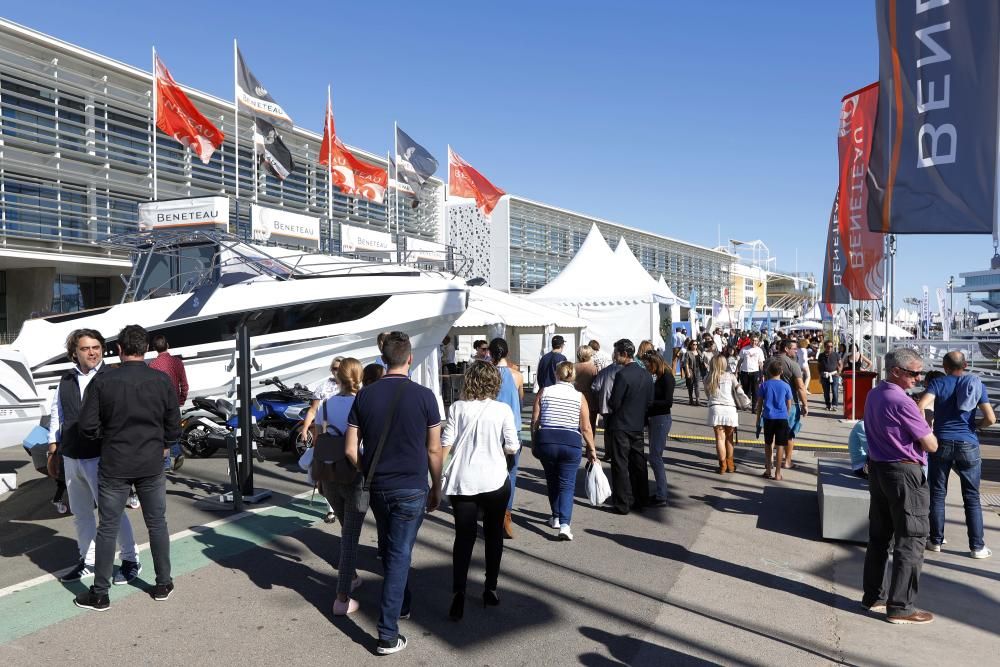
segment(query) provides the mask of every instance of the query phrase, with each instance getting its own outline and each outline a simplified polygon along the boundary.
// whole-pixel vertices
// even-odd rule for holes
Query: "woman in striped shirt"
[[[552,516],[549,523],[550,527],[559,529],[559,540],[573,540],[570,527],[576,476],[585,445],[587,459],[593,463],[597,460],[590,420],[588,403],[582,394],[574,388],[574,364],[565,360],[556,366],[556,384],[545,388],[536,396],[532,416],[533,452],[541,462],[545,473]]]

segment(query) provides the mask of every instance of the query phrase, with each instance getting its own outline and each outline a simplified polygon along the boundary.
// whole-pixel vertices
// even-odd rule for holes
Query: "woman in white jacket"
[[[493,364],[485,361],[474,361],[466,371],[462,399],[452,404],[442,436],[442,444],[450,458],[443,475],[443,493],[448,496],[453,512],[456,532],[453,549],[453,598],[449,613],[450,618],[457,621],[463,617],[467,577],[477,533],[478,514],[483,513],[486,575],[483,597],[484,606],[497,606],[500,601],[497,589],[500,565],[503,549],[503,524],[511,490],[506,457],[517,453],[520,448],[519,433],[509,406],[496,400],[501,384],[501,375]]]

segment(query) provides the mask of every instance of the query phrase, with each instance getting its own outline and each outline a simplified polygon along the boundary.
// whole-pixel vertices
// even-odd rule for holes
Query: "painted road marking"
[[[309,492],[297,496],[287,505],[258,508],[190,530],[182,531],[171,537],[171,570],[175,578],[269,542],[280,536],[314,525],[325,515],[325,507],[303,500]],[[7,589],[0,601],[0,618],[5,620],[0,626],[0,646],[86,612],[72,605],[72,597],[90,587],[89,581],[61,584],[54,575],[45,575]],[[135,585],[113,586],[110,593],[113,605],[125,597],[145,591]],[[144,571],[140,579],[152,583],[154,571],[147,544],[139,548]]]

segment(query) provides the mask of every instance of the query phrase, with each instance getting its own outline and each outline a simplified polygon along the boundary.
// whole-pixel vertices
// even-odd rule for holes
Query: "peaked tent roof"
[[[667,285],[661,276],[659,281],[655,280],[640,263],[623,237],[621,236],[614,252],[620,272],[616,278],[621,281],[626,281],[637,286],[641,285],[648,286],[649,293],[656,302],[671,305],[675,303],[687,307],[688,303],[677,298]]]
[[[665,295],[671,300],[663,302],[667,303],[675,303],[680,306],[686,308],[690,306],[689,302],[676,296],[666,282],[662,274],[657,282],[659,292],[657,293]]]
[[[648,285],[630,283],[619,276],[620,270],[618,259],[594,224],[581,246],[571,260],[553,280],[527,297],[532,300],[577,305],[589,305],[635,303],[649,300],[651,295]]]

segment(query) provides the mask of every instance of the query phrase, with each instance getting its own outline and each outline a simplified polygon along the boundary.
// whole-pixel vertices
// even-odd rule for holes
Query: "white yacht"
[[[167,337],[172,353],[183,357],[190,387],[189,397],[232,394],[236,377],[232,366],[236,328],[246,318],[252,338],[253,354],[259,367],[254,376],[255,394],[260,380],[277,375],[290,386],[294,381],[309,385],[326,377],[332,356],[353,356],[368,364],[378,356],[376,337],[381,331],[402,330],[411,336],[415,366],[432,355],[455,320],[466,310],[468,290],[465,281],[447,273],[379,262],[364,262],[340,257],[250,245],[229,234],[194,229],[139,232],[114,238],[111,243],[133,252],[133,269],[120,305],[28,320],[12,345],[0,348],[0,447],[18,444],[47,411],[60,377],[71,365],[66,356],[65,341],[70,332],[79,328],[95,328],[107,338],[106,361],[113,362],[115,335],[126,324],[137,324]]]

